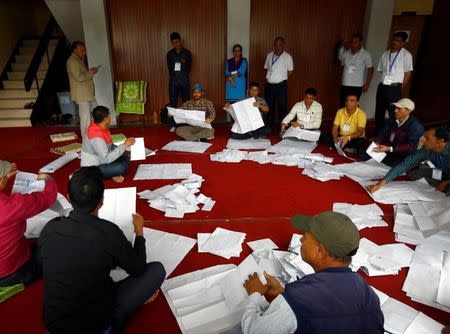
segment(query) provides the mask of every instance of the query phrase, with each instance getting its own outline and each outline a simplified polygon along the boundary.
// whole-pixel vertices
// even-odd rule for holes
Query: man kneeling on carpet
[[[248,94],[247,98],[251,98],[251,97],[255,98],[254,106],[258,108],[264,121],[265,118],[264,116],[269,110],[268,104],[265,99],[259,96],[260,90],[258,82],[251,82],[248,89],[247,94]],[[253,131],[248,132],[243,134],[239,134],[231,131],[231,138],[241,140],[253,138],[257,138],[266,137],[270,134],[271,130],[269,126],[265,124],[265,125]],[[225,103],[224,108],[230,107],[230,103]]]
[[[18,171],[15,164],[5,161],[0,161],[0,287],[4,287],[19,284],[28,284],[38,279],[42,276],[42,270],[37,258],[36,251],[31,249],[29,244],[24,235],[26,228],[26,220],[49,208],[55,203],[57,195],[57,185],[51,177],[45,174],[38,174],[38,180],[45,180],[45,189],[41,192],[34,192],[30,194],[15,193],[10,196],[4,193],[8,181],[14,177]]]
[[[214,121],[216,112],[212,102],[204,98],[204,87],[199,83],[193,84],[192,93],[192,98],[181,105],[180,109],[189,110],[205,111],[205,121],[210,124]],[[210,140],[214,138],[214,128],[205,128],[200,126],[186,125],[177,128],[175,132],[179,136],[188,141],[206,141]]]
[[[135,139],[131,137],[126,139],[124,143],[118,146],[114,145],[112,141],[111,135],[108,129],[111,123],[111,116],[108,108],[101,106],[97,106],[93,111],[93,117],[94,121],[90,124],[87,131],[86,138],[83,142],[81,154],[81,167],[98,166],[102,174],[104,179],[112,178],[115,182],[120,183],[124,180],[123,174],[127,172],[130,159],[129,154],[125,149],[135,144]]]
[[[241,325],[244,334],[251,333],[275,333],[279,334],[288,333],[313,333],[317,334],[326,333],[383,333],[384,318],[380,306],[379,298],[358,273],[353,272],[348,266],[351,262],[351,257],[356,254],[359,244],[360,237],[357,228],[348,217],[342,214],[333,212],[325,212],[312,217],[304,216],[293,216],[292,221],[293,226],[305,232],[302,238],[301,255],[303,260],[312,266],[316,272],[286,285],[284,289],[276,278],[265,273],[267,285],[263,285],[256,274],[250,275],[244,285],[250,297],[250,301],[246,308]],[[275,299],[269,304],[266,300],[264,295]]]
[[[43,229],[38,242],[39,253],[43,265],[44,287],[44,323],[50,334],[109,333],[121,333],[128,320],[141,306],[154,300],[165,277],[165,270],[162,264],[158,262],[146,263],[146,247],[143,232],[144,218],[138,214],[132,215],[135,235],[134,247],[127,239],[119,227],[112,222],[98,218],[98,213],[103,203],[104,186],[100,169],[96,167],[82,167],[72,175],[68,187],[69,198],[74,209],[68,217],[61,217],[51,220]],[[115,284],[110,276],[110,271],[118,266],[131,275]]]

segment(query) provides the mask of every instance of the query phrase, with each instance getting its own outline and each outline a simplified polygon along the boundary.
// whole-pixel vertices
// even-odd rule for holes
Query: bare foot
[[[159,291],[161,290],[158,289],[144,304],[148,304],[152,302],[156,299],[159,294]]]
[[[116,182],[117,183],[122,183],[124,181],[124,177],[122,176],[115,176],[111,178],[113,179],[112,180]]]

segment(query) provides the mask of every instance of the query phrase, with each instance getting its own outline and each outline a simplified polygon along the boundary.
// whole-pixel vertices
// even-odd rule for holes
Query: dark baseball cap
[[[291,221],[293,226],[298,229],[312,234],[329,252],[338,257],[344,257],[353,255],[359,246],[360,237],[358,229],[356,227],[349,217],[340,213],[327,211],[314,216],[298,215],[292,217]]]

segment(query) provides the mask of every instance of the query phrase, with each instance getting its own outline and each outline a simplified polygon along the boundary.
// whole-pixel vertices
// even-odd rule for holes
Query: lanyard
[[[273,65],[276,63],[283,53],[276,57],[274,61],[275,52],[274,54],[273,52],[272,59],[271,68],[273,68]]]
[[[392,69],[393,66],[398,56],[402,49],[400,49],[397,53],[392,62],[391,61],[391,51],[389,51],[389,73],[391,73]]]

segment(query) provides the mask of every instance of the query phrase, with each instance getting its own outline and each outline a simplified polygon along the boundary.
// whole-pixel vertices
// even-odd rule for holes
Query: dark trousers
[[[116,176],[120,176],[126,173],[129,165],[130,159],[127,155],[123,155],[116,160],[109,164],[103,164],[98,166],[102,173],[104,179],[108,179],[113,177]]]
[[[287,112],[287,79],[277,84],[272,84],[267,82],[265,86],[265,98],[268,104],[269,110],[265,115],[265,124],[271,127],[276,124],[279,125],[282,119],[286,116]],[[275,103],[277,103],[278,109],[278,114],[276,114],[275,109]]]
[[[256,130],[247,132],[248,133],[240,134],[232,132],[231,133],[230,137],[233,139],[241,140],[253,138],[267,137],[271,132],[271,128],[267,126],[262,126],[264,127],[261,127]]]
[[[391,104],[398,101],[401,97],[401,92],[402,88],[401,84],[387,85],[383,85],[381,82],[378,86],[376,96],[376,109],[375,113],[376,127],[376,134],[378,135],[383,128],[385,123],[385,115],[387,109],[390,121],[395,121],[395,107]]]
[[[134,277],[130,276],[119,282],[118,281],[116,296],[116,304],[113,316],[112,330],[112,334],[122,333],[125,326],[130,317],[159,289],[165,278],[166,273],[163,265],[159,262],[151,262],[146,265],[145,271],[140,275]]]
[[[188,81],[173,81],[169,80],[169,90],[170,106],[174,108],[178,107],[177,106],[178,97],[181,95],[182,102],[186,102],[189,98],[190,89]]]
[[[41,278],[42,276],[42,266],[37,257],[37,248],[33,248],[31,258],[14,273],[1,279],[0,280],[0,287],[10,286],[22,283],[27,285]]]
[[[359,98],[362,94],[362,87],[352,86],[346,86],[342,85],[340,89],[340,107],[345,107],[345,104],[346,98],[349,94],[353,94],[358,96]]]
[[[357,156],[364,160],[365,156],[367,155],[365,151],[366,151],[367,146],[365,138],[356,138],[348,142],[346,146],[342,147],[343,150],[348,148],[349,149],[354,149]],[[335,144],[334,139],[331,133],[326,132],[322,132],[319,141],[326,144],[329,148],[334,150],[335,148]]]
[[[391,152],[388,152],[386,156],[381,162],[386,165],[391,167],[395,166],[400,163],[408,156],[407,154],[403,154]],[[366,153],[366,151],[362,152],[363,155],[361,157],[362,160],[366,161],[371,159],[371,156]]]

